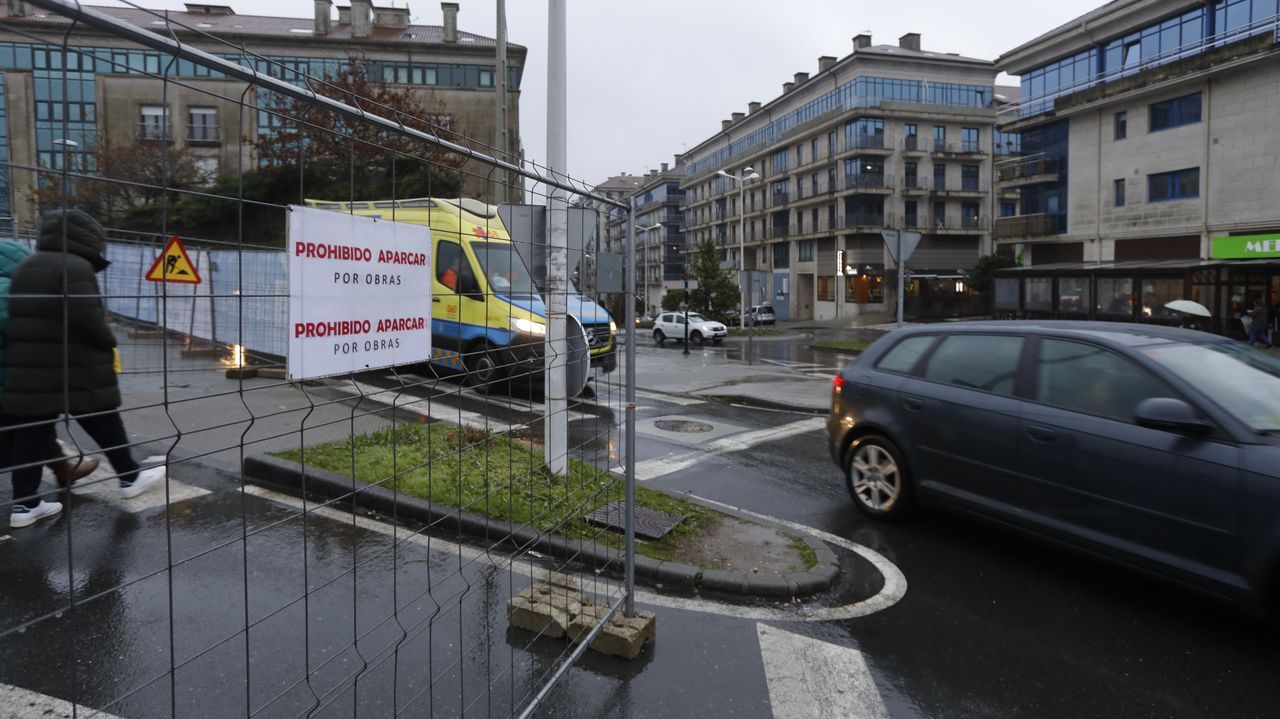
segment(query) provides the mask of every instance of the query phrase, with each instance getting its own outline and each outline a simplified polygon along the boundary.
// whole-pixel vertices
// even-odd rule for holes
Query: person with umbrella
[[[1212,316],[1211,312],[1202,304],[1189,300],[1176,300],[1166,303],[1165,308],[1179,313],[1181,320],[1178,327],[1200,331],[1202,328],[1195,318],[1200,317],[1207,318]]]

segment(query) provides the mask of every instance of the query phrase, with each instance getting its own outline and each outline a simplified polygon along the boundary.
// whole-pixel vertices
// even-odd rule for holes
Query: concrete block
[[[225,373],[226,378],[231,379],[249,379],[258,376],[258,368],[245,366],[246,367],[232,367],[227,369]]]
[[[185,358],[200,357],[212,357],[216,358],[224,355],[224,350],[219,347],[192,347],[181,350],[181,356]]]
[[[582,612],[587,603],[584,596],[580,592],[539,582],[520,592],[508,602],[508,617],[512,626],[540,633],[551,638],[563,637],[572,620]]]
[[[287,372],[285,368],[281,367],[262,367],[257,369],[257,376],[261,378],[285,380],[287,377]]]
[[[128,337],[134,339],[164,339],[167,335],[166,330],[132,330],[128,333]]]
[[[629,659],[633,659],[639,655],[646,643],[656,638],[656,618],[654,613],[636,609],[636,617],[627,618],[620,610],[603,627],[589,645],[590,649],[613,656]],[[593,605],[585,607],[582,612],[570,622],[568,629],[568,638],[576,643],[584,639],[608,612],[608,607]]]

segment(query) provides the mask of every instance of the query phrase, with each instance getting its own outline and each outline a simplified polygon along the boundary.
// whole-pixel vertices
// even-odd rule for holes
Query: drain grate
[[[653,423],[656,428],[665,431],[679,433],[701,433],[713,431],[714,426],[706,423],[688,420],[658,420]]]
[[[684,516],[667,514],[659,511],[640,507],[635,507],[635,532],[638,537],[655,540],[661,539],[684,520]],[[586,518],[588,523],[622,533],[625,529],[624,503],[614,502],[591,512]]]

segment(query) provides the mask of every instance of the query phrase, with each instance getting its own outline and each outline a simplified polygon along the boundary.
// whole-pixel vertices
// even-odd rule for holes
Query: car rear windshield
[[[1140,350],[1148,357],[1206,394],[1224,409],[1256,431],[1280,430],[1280,360],[1261,351],[1233,341],[1201,344],[1182,343],[1151,346]]]

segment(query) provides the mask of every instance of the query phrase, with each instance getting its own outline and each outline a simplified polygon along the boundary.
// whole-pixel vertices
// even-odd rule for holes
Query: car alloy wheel
[[[657,344],[662,345],[666,339],[664,333],[660,329],[656,329],[653,336]]]
[[[858,439],[849,452],[846,468],[850,493],[860,509],[871,516],[882,519],[898,518],[904,512],[909,504],[910,487],[905,467],[896,448],[885,438],[875,434]]]
[[[704,339],[700,331],[695,331],[691,334],[690,339],[695,345],[699,345],[703,344]]]

